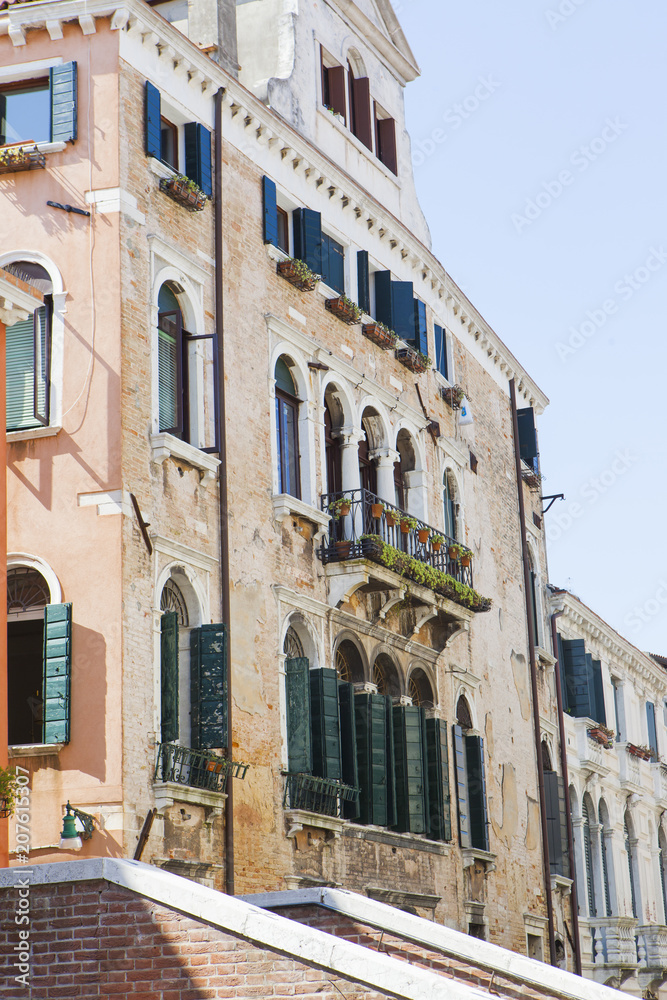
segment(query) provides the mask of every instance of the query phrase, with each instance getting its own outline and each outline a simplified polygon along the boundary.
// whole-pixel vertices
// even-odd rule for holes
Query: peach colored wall
[[[78,25],[64,25],[64,39],[51,41],[46,31],[28,31],[26,46],[14,47],[8,37],[0,37],[0,63],[6,66],[59,56],[78,63],[78,139],[63,152],[48,154],[46,169],[2,176],[0,186],[3,208],[1,253],[40,250],[59,267],[67,293],[64,338],[63,427],[56,436],[8,444],[8,551],[26,552],[44,559],[56,573],[62,588],[62,600],[73,602],[73,655],[71,697],[71,742],[59,754],[13,759],[32,770],[32,843],[34,860],[64,857],[54,850],[61,832],[63,805],[68,800],[99,817],[99,803],[121,804],[121,669],[120,514],[99,517],[96,506],[79,507],[77,494],[120,489],[120,357],[119,214],[94,214],[89,219],[45,206],[48,199],[86,209],[86,191],[118,186],[118,39],[107,21],[96,20],[97,33],[84,37]],[[119,854],[114,833],[97,832],[82,854]]]

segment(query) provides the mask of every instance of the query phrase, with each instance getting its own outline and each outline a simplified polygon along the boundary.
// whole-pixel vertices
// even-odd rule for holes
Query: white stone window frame
[[[443,534],[445,530],[444,507],[443,494],[446,475],[452,478],[455,488],[455,501],[456,541],[460,544],[465,544],[465,513],[463,468],[460,463],[459,456],[454,454],[452,448],[448,444],[447,439],[439,438],[438,445],[443,454],[440,461],[439,482],[440,509],[439,518],[442,524]]]
[[[55,436],[62,429],[63,411],[63,389],[64,351],[66,303],[68,294],[64,287],[62,276],[58,268],[51,258],[39,251],[26,249],[18,249],[0,254],[0,268],[13,263],[27,262],[39,265],[47,272],[51,281],[53,308],[51,328],[50,403],[48,425],[7,432],[7,443],[46,437]]]
[[[281,588],[276,588],[276,596],[278,603],[278,619],[279,623],[278,640],[279,707],[280,715],[281,747],[281,769],[288,771],[288,744],[287,721],[286,677],[284,644],[288,629],[292,626],[296,628],[300,637],[307,636],[307,641],[304,645],[304,655],[308,656],[310,669],[318,669],[325,665],[324,654],[324,629],[326,621],[327,606],[308,599],[300,600],[299,595]],[[314,619],[319,621],[317,627],[313,624]]]
[[[207,388],[205,365],[214,363],[205,346],[211,343],[211,353],[213,341],[198,340],[190,342],[188,358],[188,396],[190,423],[190,442],[160,430],[159,411],[158,299],[160,290],[165,283],[175,284],[183,291],[175,292],[183,319],[184,329],[196,336],[207,334],[204,300],[204,287],[213,280],[206,270],[158,237],[148,236],[151,255],[151,291],[150,314],[151,348],[151,444],[153,461],[162,463],[170,456],[187,462],[201,471],[203,485],[215,477],[220,460],[209,453],[200,450],[206,446],[205,400]],[[214,415],[214,398],[209,399],[209,412]]]
[[[539,555],[539,534],[533,526],[527,523],[527,542],[530,566],[535,576],[534,582],[536,614],[534,645],[538,653],[546,653],[550,655],[546,649],[546,637],[544,615],[544,605],[543,580]],[[530,601],[533,595],[528,595]]]
[[[428,478],[424,432],[408,419],[401,418],[393,429],[393,448],[398,454],[398,435],[404,429],[411,438],[415,454],[415,469],[404,472],[405,482],[407,489],[407,511],[410,515],[429,523],[428,484]]]
[[[287,506],[294,506],[294,513],[303,513],[302,506],[308,509],[319,506],[317,490],[315,460],[315,428],[318,408],[311,391],[311,381],[306,362],[301,353],[292,343],[281,338],[275,340],[270,352],[268,380],[270,414],[271,472],[272,490],[274,501],[280,497]],[[301,497],[297,498],[281,492],[281,488],[278,478],[278,444],[275,417],[276,384],[275,375],[276,364],[281,357],[287,357],[292,363],[288,366],[296,387],[299,402],[298,413],[299,475]]]
[[[64,61],[63,56],[53,57],[53,58],[0,67],[0,87],[4,84],[40,79],[49,80],[50,70],[54,67],[62,65]],[[48,154],[54,152],[62,152],[68,147],[66,142],[41,141],[34,144],[41,153]],[[33,143],[26,143],[27,146]]]
[[[453,350],[453,336],[451,332],[444,321],[432,315],[432,323],[441,327],[445,343],[445,348],[449,378],[445,377],[436,366],[437,359],[433,357],[433,365],[430,370],[434,373],[436,384],[444,388],[448,388],[456,384]],[[433,343],[435,349],[435,332],[433,329]]]

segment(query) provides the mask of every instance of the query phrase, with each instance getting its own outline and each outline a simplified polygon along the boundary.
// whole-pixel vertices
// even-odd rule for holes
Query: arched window
[[[170,283],[164,283],[160,289],[158,299],[158,369],[159,391],[159,430],[189,440],[189,408],[186,391],[188,383],[188,366],[187,339],[190,335],[184,329],[182,312],[176,295]]]
[[[356,49],[351,49],[348,53],[348,73],[350,117],[350,130],[368,149],[372,149],[371,101],[369,80],[362,61]]]
[[[372,407],[366,407],[363,413],[361,422],[365,437],[359,442],[358,451],[361,488],[366,490],[375,495],[378,491],[377,466],[375,459],[371,458],[371,454],[381,447],[386,445],[384,428],[379,413]]]
[[[408,692],[414,706],[426,708],[432,708],[434,705],[434,696],[430,681],[427,675],[423,669],[418,667],[413,669],[409,677]]]
[[[612,890],[611,879],[613,875],[612,864],[613,866],[613,858],[611,854],[608,850],[608,840],[610,833],[608,812],[604,800],[600,800],[598,811],[598,815],[600,828],[600,839],[602,874],[605,905],[605,916],[612,916]]]
[[[400,698],[401,690],[399,676],[397,668],[389,656],[385,653],[380,653],[375,660],[372,670],[372,681],[376,686],[379,694],[396,698]]]
[[[339,678],[343,681],[361,684],[365,681],[364,667],[361,655],[355,643],[348,639],[340,642],[336,650],[335,663],[337,673]]]
[[[6,426],[8,431],[25,430],[49,425],[50,415],[53,300],[53,285],[47,270],[37,263],[21,260],[4,265],[4,269],[42,292],[46,301],[31,317],[6,328]]]
[[[629,879],[631,898],[632,913],[634,917],[639,917],[637,888],[636,879],[636,863],[635,850],[634,829],[631,819],[626,811],[624,819],[624,841],[628,864]]]
[[[337,433],[337,414],[335,414],[336,406],[331,394],[327,393],[325,400],[325,412],[324,416],[325,432],[326,471],[327,479],[327,493],[334,494],[342,491],[342,464],[340,439]]]
[[[275,369],[275,411],[277,442],[277,475],[279,492],[300,498],[299,440],[298,431],[299,401],[295,384],[287,358],[283,356],[278,359]]]
[[[584,849],[584,857],[586,880],[588,911],[588,915],[592,917],[597,915],[593,867],[593,856],[590,825],[590,815],[588,803],[585,796],[582,807]]]
[[[457,703],[457,709],[456,713],[457,725],[465,732],[473,728],[471,713],[469,705],[465,696],[461,695]]]
[[[457,540],[457,506],[455,486],[451,473],[446,470],[443,481],[444,532],[447,538]]]
[[[472,718],[469,704],[465,696],[461,695],[458,700],[456,714],[457,724],[453,727],[454,745],[454,757],[458,811],[459,837],[461,847],[466,848],[472,847],[485,851],[489,851],[488,815],[487,810],[483,738],[472,734]]]

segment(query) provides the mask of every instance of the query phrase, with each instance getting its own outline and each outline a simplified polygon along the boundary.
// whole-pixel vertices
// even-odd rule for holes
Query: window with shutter
[[[340,727],[341,767],[342,782],[352,787],[358,788],[358,768],[356,732],[354,683],[338,680],[338,692]],[[358,799],[350,801],[344,801],[342,805],[344,818],[355,819],[359,816],[359,803]]]
[[[357,252],[357,288],[358,292],[357,299],[359,306],[364,313],[370,315],[370,288],[369,257],[367,251],[362,250]]]
[[[46,604],[44,615],[44,647],[42,692],[43,704],[42,714],[43,720],[43,731],[42,742],[50,744],[57,743],[68,743],[70,739],[70,707],[72,604]]]
[[[6,329],[6,426],[8,431],[32,428],[48,424],[49,420],[51,334],[51,322],[52,308],[50,296],[47,296],[47,304],[39,309],[27,320],[16,323]]]
[[[537,464],[538,456],[536,430],[534,416],[534,411],[532,407],[518,409],[517,413],[520,457],[524,462],[537,471]]]
[[[345,289],[344,274],[344,264],[345,254],[344,247],[331,237],[322,233],[322,254],[321,273],[322,281],[340,294],[344,294]]]
[[[389,117],[383,117],[376,104],[376,154],[379,160],[391,171],[397,175],[397,157],[395,120]]]
[[[158,89],[150,81],[146,81],[145,86],[145,149],[146,155],[161,159],[162,155],[161,112],[161,97]]]
[[[427,323],[425,303],[418,299],[414,299],[414,317],[415,335],[414,346],[422,353],[428,355]]]
[[[164,612],[161,619],[161,742],[166,743],[178,739],[179,733],[179,677],[178,614],[174,612]]]
[[[654,759],[658,760],[658,748],[655,715],[655,705],[651,702],[647,702],[646,706],[648,745],[652,750]]]
[[[0,85],[0,145],[24,142],[49,142],[51,135],[51,91],[49,78],[41,78]]]
[[[184,124],[185,154],[185,173],[192,180],[210,197],[212,193],[212,168],[211,145],[211,133],[203,124],[196,122]]]
[[[392,284],[390,271],[376,271],[374,275],[375,299],[375,319],[385,325],[390,329],[394,329],[393,323],[392,300]]]
[[[470,811],[470,838],[472,847],[485,851],[489,851],[488,822],[483,739],[478,736],[466,735],[465,740],[466,758],[468,785],[468,799]]]
[[[372,151],[372,128],[371,111],[370,82],[367,77],[354,78],[350,70],[350,83],[352,114],[352,132],[368,149]]]
[[[429,835],[432,839],[448,841],[452,840],[449,770],[447,725],[444,720],[430,718],[426,720],[428,778],[428,807]]]
[[[468,796],[468,787],[467,764],[465,739],[462,728],[458,725],[453,725],[454,768],[455,770],[458,817],[459,840],[461,848],[468,848],[472,846],[470,830],[470,806]]]
[[[219,749],[227,746],[227,632],[225,624],[211,624],[193,628],[190,636],[191,736],[193,749]]]
[[[286,708],[287,726],[288,770],[292,773],[312,774],[312,750],[311,729],[309,705],[310,701],[309,680],[309,662],[307,657],[288,657],[285,662]]]
[[[416,345],[415,312],[413,289],[413,282],[392,281],[392,305],[393,329],[399,337],[411,344]]]
[[[592,687],[592,668],[587,660],[584,639],[562,640],[564,677],[567,693],[567,707],[573,716],[594,718],[594,691]]]
[[[279,245],[278,234],[277,195],[275,182],[264,175],[262,183],[263,203],[263,239],[265,244]]]
[[[449,380],[449,374],[447,354],[446,331],[439,324],[434,324],[435,354],[435,366],[445,379]]]
[[[338,678],[335,669],[324,668],[309,671],[313,774],[320,777],[338,780],[342,779],[339,707],[338,696]]]
[[[604,698],[604,694],[600,660],[593,660],[589,653],[587,655],[587,665],[590,669],[591,684],[592,690],[592,703],[593,713],[592,718],[600,724],[606,726],[606,714]]]
[[[398,705],[393,707],[394,763],[397,820],[396,829],[400,832],[409,832],[417,834],[424,834],[428,832],[427,814],[427,795],[428,787],[427,764],[425,757],[424,710],[417,707]]]
[[[555,771],[545,770],[544,775],[545,802],[546,808],[548,849],[551,874],[563,875],[567,873],[563,869],[563,844],[561,838],[561,822],[558,775]]]
[[[587,802],[585,800],[582,804],[584,851],[588,909],[588,916],[592,917],[597,915],[597,911],[593,870],[593,858],[590,825],[590,816]]]
[[[158,364],[159,430],[187,438],[185,423],[189,407],[184,404],[184,396],[188,381],[183,369],[187,366],[187,353],[184,347],[182,315],[178,301],[172,289],[166,283],[160,290],[158,300]]]
[[[77,137],[77,66],[76,61],[55,66],[50,69],[51,107],[51,142],[74,142]]]
[[[388,788],[388,772],[394,770],[388,767],[387,747],[389,738],[388,715],[387,703],[383,696],[364,692],[356,693],[354,700],[358,771],[360,794],[360,822],[364,824],[389,825],[390,814],[387,794]]]
[[[322,246],[321,213],[305,208],[295,209],[293,216],[294,257],[305,261],[311,271],[319,275],[322,271]]]

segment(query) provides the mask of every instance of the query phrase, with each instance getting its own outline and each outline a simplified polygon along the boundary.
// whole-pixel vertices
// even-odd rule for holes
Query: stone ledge
[[[159,812],[177,803],[183,803],[201,806],[214,809],[214,815],[221,815],[223,810],[227,794],[188,786],[175,782],[153,782],[153,789],[156,807]]]
[[[306,826],[331,832],[336,839],[340,837],[347,821],[336,817],[327,816],[306,810],[294,809],[286,809],[285,817],[290,826],[287,833],[287,838],[292,838]]]
[[[192,445],[177,438],[169,433],[163,432],[150,435],[151,453],[152,461],[162,465],[169,457],[183,461],[200,471],[200,484],[205,487],[216,478],[220,460]]]
[[[273,505],[274,519],[280,526],[290,516],[304,519],[314,524],[317,529],[313,537],[315,544],[319,543],[323,536],[327,533],[331,517],[328,513],[319,510],[314,506],[287,494],[273,494]]]
[[[379,828],[367,827],[348,823],[344,831],[344,836],[406,849],[417,850],[423,852],[444,855],[448,854],[451,848],[450,844],[445,842],[429,841],[411,834],[396,833]]]

